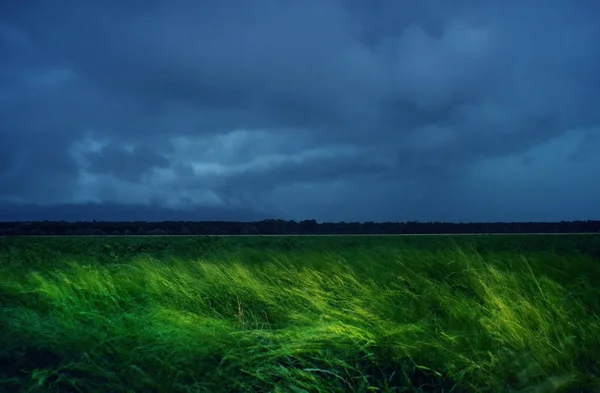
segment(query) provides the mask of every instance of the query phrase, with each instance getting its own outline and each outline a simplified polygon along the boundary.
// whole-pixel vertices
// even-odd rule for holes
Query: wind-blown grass
[[[201,258],[158,258],[147,255],[113,263],[100,263],[91,255],[32,264],[3,261],[0,267],[0,391],[49,392],[387,392],[407,391],[472,392],[559,392],[600,391],[600,268],[597,261],[581,254],[564,256],[544,253],[484,255],[457,247],[438,251],[375,245],[346,252],[319,248],[291,251],[224,250]]]

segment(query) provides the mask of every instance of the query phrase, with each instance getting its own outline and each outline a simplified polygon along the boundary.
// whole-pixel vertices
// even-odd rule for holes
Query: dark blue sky
[[[504,221],[600,219],[600,23],[600,4],[597,0],[421,1],[373,0],[163,0],[129,1],[32,0],[0,2],[0,205],[8,212],[17,204],[59,205],[66,216],[74,204],[99,203],[105,207],[89,212],[111,217],[126,205],[136,205],[136,212],[176,209],[193,209],[230,219],[262,216],[275,218],[359,221]],[[19,208],[43,219],[48,209]]]

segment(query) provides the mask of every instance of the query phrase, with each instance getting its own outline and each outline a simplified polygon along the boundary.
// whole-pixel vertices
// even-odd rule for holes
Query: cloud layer
[[[536,0],[495,2],[457,1],[396,2],[391,0],[219,1],[160,0],[99,3],[39,0],[27,3],[5,2],[0,5],[0,162],[0,201],[43,205],[97,202],[182,208],[247,209],[282,218],[330,220],[560,220],[600,218],[600,88],[600,28],[596,22],[600,7],[596,1]]]

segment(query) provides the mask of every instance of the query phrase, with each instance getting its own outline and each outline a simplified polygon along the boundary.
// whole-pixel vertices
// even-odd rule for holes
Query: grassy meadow
[[[240,237],[118,237],[0,238],[0,392],[283,392],[600,392],[600,235],[534,236]]]

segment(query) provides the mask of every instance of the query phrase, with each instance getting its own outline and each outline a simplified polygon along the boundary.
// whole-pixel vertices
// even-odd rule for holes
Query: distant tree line
[[[463,223],[425,222],[412,221],[408,222],[331,222],[319,223],[315,220],[291,221],[273,219],[256,222],[221,222],[217,221],[195,222],[170,221],[166,222],[63,222],[44,221],[28,222],[0,222],[0,236],[89,235],[255,235],[309,235],[342,234],[471,234],[534,233],[600,233],[600,221],[522,222]]]

